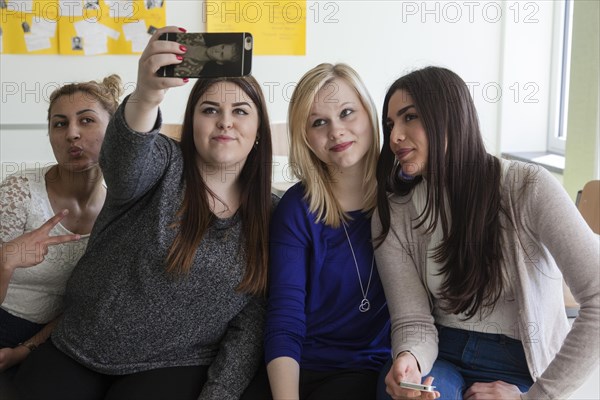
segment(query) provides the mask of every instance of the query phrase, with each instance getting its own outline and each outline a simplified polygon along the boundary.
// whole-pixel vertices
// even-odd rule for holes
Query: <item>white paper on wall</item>
[[[83,47],[85,55],[94,55],[103,54],[108,52],[107,44],[106,35],[94,35],[90,36],[83,36]]]
[[[119,40],[120,32],[102,24],[98,24],[100,30],[104,35],[109,37],[115,40]]]
[[[134,37],[139,37],[145,35],[147,36],[147,31],[146,24],[144,20],[138,20],[140,21],[129,23],[123,24],[123,31],[127,40],[133,40]]]
[[[31,32],[34,35],[41,36],[45,36],[49,38],[54,37],[56,33],[57,21],[53,20],[49,20],[44,18],[33,17],[32,21]]]
[[[25,41],[27,49],[29,52],[47,49],[49,49],[51,46],[50,38],[46,36],[41,36],[29,34],[25,34]]]
[[[139,36],[135,36],[130,39],[132,43],[132,51],[135,52],[143,52],[143,51],[147,45],[150,38],[149,34],[145,33],[145,34]]]

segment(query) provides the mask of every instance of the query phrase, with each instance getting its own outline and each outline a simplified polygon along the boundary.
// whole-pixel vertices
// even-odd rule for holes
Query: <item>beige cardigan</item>
[[[528,399],[553,399],[566,398],[584,382],[588,374],[597,365],[599,357],[600,285],[600,238],[592,232],[559,183],[544,169],[535,165],[503,160],[502,194],[504,206],[516,225],[516,230],[502,214],[499,219],[504,228],[502,239],[505,244],[504,261],[508,276],[515,285],[515,294],[519,310],[519,331],[534,384],[522,397]],[[430,236],[424,233],[424,229],[411,229],[417,214],[411,198],[412,192],[406,196],[390,196],[391,229],[385,241],[376,251],[377,266],[384,286],[391,318],[393,357],[405,350],[411,351],[418,360],[424,376],[430,371],[438,353],[438,339],[431,311],[432,298],[426,286],[426,252]],[[565,311],[562,288],[562,276],[582,307],[570,330]],[[378,213],[372,219],[373,237],[380,235],[381,227]]]

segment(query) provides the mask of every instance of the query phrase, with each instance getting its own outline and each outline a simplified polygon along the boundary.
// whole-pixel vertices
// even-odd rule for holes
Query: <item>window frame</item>
[[[548,152],[564,155],[567,136],[568,109],[572,32],[573,0],[562,0],[554,3],[553,56],[550,90],[551,90],[549,112],[550,119],[547,141],[547,148]]]

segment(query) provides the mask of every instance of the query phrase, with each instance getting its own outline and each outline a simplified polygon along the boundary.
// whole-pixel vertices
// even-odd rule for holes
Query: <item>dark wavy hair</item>
[[[198,245],[215,217],[209,206],[210,191],[206,185],[197,167],[193,130],[194,109],[202,95],[218,82],[232,82],[248,95],[257,108],[259,119],[259,125],[257,135],[258,142],[250,152],[238,178],[241,188],[240,209],[244,242],[243,248],[246,259],[246,269],[245,274],[237,290],[245,293],[265,295],[267,282],[269,219],[271,212],[271,168],[272,150],[270,125],[263,93],[257,81],[251,76],[239,78],[227,78],[199,79],[190,93],[182,127],[181,147],[184,164],[185,193],[182,206],[178,213],[180,230],[170,248],[167,258],[167,271],[176,274],[187,273],[191,267]]]
[[[437,67],[428,67],[410,73],[396,80],[389,89],[384,100],[382,119],[384,144],[377,166],[378,196],[378,212],[383,229],[375,239],[376,247],[381,244],[390,231],[390,211],[387,194],[407,195],[423,178],[419,177],[411,181],[405,181],[399,176],[400,166],[390,148],[390,129],[386,123],[390,98],[400,89],[411,96],[427,137],[429,146],[426,170],[426,205],[413,228],[424,227],[426,232],[433,232],[440,223],[444,237],[433,256],[436,262],[443,264],[440,274],[444,276],[440,292],[445,311],[456,314],[464,312],[469,319],[479,311],[491,312],[503,289],[500,212],[502,213],[500,183],[501,171],[500,160],[486,152],[481,134],[476,110],[467,86],[459,76],[448,69]]]

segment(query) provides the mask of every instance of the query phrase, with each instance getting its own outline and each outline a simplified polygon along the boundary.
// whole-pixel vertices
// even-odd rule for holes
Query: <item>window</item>
[[[550,103],[549,115],[554,117],[549,126],[548,137],[548,151],[553,153],[564,154],[567,135],[568,103],[570,68],[571,41],[573,0],[564,0],[555,2],[554,43],[553,47],[557,51],[553,54],[554,60],[553,65],[551,90],[553,94]]]

